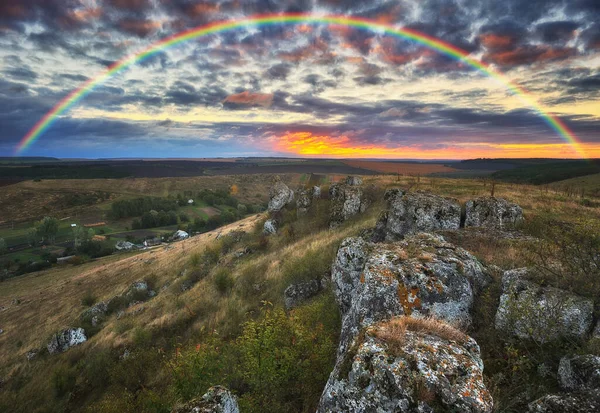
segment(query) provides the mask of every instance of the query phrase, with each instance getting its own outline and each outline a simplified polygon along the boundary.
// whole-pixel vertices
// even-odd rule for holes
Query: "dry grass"
[[[456,328],[443,321],[431,317],[423,318],[417,318],[405,316],[401,316],[378,324],[374,330],[374,335],[387,343],[389,347],[399,349],[404,345],[407,331],[411,331],[417,333],[434,335],[443,339],[463,343],[467,341],[468,336]]]

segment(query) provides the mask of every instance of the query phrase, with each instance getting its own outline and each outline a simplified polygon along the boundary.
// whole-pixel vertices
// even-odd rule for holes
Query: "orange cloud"
[[[489,49],[495,50],[508,48],[514,44],[515,40],[513,36],[505,35],[500,35],[492,33],[483,34],[479,37],[483,46]]]
[[[227,96],[222,103],[228,104],[234,107],[256,107],[254,106],[270,107],[272,103],[273,99],[273,94],[256,93],[245,91],[240,93]]]
[[[481,157],[505,157],[516,158],[549,157],[576,158],[580,156],[573,147],[567,143],[547,144],[517,144],[473,143],[447,142],[440,148],[428,148],[419,144],[391,147],[355,143],[347,136],[343,135],[339,136],[317,135],[310,132],[289,132],[281,136],[273,137],[274,149],[281,152],[310,157],[357,158],[389,158],[418,159],[467,159]],[[588,157],[600,157],[600,144],[583,144],[579,146],[584,150]]]

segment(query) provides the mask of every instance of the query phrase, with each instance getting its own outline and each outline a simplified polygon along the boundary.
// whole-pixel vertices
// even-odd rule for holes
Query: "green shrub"
[[[222,268],[217,271],[214,277],[215,286],[218,291],[222,294],[226,293],[232,288],[234,284],[234,280],[229,270]]]
[[[86,307],[89,307],[95,304],[97,300],[97,299],[93,294],[92,292],[88,290],[84,296],[81,301],[81,304]]]
[[[63,366],[61,366],[54,370],[51,378],[53,387],[54,393],[57,398],[61,398],[74,390],[76,383],[76,373],[73,369]]]

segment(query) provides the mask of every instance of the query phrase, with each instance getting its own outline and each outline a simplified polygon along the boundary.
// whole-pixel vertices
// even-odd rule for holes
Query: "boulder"
[[[446,198],[426,192],[415,192],[405,193],[401,190],[386,191],[384,198],[387,202],[388,208],[380,217],[376,225],[374,241],[396,241],[411,233],[458,229],[460,225],[461,215],[461,207],[457,200]]]
[[[359,186],[363,184],[363,181],[361,177],[357,176],[348,176],[345,181],[346,185],[353,186]]]
[[[550,287],[542,287],[526,279],[528,269],[524,268],[513,270],[505,271],[502,278],[502,292],[499,306],[495,319],[495,328],[520,338],[530,339],[543,343],[562,338],[581,338],[591,330],[593,319],[593,301],[562,290]]]
[[[189,234],[186,232],[182,230],[179,230],[175,232],[172,237],[173,240],[183,240],[189,238]]]
[[[466,202],[466,212],[465,227],[483,227],[499,229],[503,229],[513,227],[523,220],[523,212],[521,207],[502,198],[488,197],[480,197]]]
[[[289,203],[293,201],[294,197],[294,192],[284,183],[281,180],[277,179],[274,184],[270,190],[270,199],[268,205],[268,212],[278,212]]]
[[[297,198],[296,196],[296,201],[297,209],[298,213],[303,213],[307,212],[310,207],[312,203],[312,189],[300,189],[296,191]]]
[[[98,302],[86,310],[81,314],[80,319],[83,321],[91,322],[93,326],[95,326],[104,319],[105,316],[108,311],[108,302]]]
[[[317,199],[321,197],[321,190],[320,186],[313,186],[312,191],[312,197],[315,199]]]
[[[61,353],[66,351],[70,348],[77,345],[84,343],[87,339],[84,329],[80,328],[69,328],[64,330],[53,335],[50,341],[47,345],[47,349],[50,354],[54,354]]]
[[[278,222],[274,219],[268,219],[264,224],[263,228],[263,232],[265,235],[269,235],[276,234],[278,229]]]
[[[130,300],[139,301],[143,301],[156,295],[156,293],[150,289],[147,283],[142,280],[138,280],[131,284],[127,291],[123,294],[126,299]]]
[[[361,329],[376,322],[397,315],[432,316],[456,325],[468,325],[471,321],[470,312],[476,293],[489,283],[489,278],[485,273],[484,268],[472,254],[447,242],[440,236],[422,233],[413,235],[403,241],[389,244],[371,244],[360,238],[350,238],[343,241],[332,266],[332,284],[342,315],[342,329],[340,339],[340,352],[344,351]]]
[[[412,413],[435,412],[491,412],[493,405],[492,399],[484,384],[482,374],[483,366],[478,345],[473,339],[463,334],[458,338],[449,338],[433,330],[410,331],[396,328],[393,320],[372,326],[353,344],[353,349],[346,354],[344,363],[339,364],[330,376],[321,398],[317,411],[321,413],[328,412],[397,412]]]
[[[593,389],[600,389],[600,357],[593,355],[577,355],[575,356],[566,356],[561,359],[559,364],[558,373],[559,383],[562,389],[566,391],[581,391]]]
[[[580,393],[568,393],[547,395],[529,404],[529,413],[596,413],[600,411],[600,390],[596,389],[588,392]]]
[[[366,198],[362,189],[358,182],[362,182],[361,178],[349,177],[345,183],[337,183],[332,185],[329,192],[331,199],[330,224],[331,229],[337,227],[350,218],[358,214],[366,211],[370,203]],[[350,180],[351,184],[346,183]]]
[[[284,292],[284,300],[285,308],[288,310],[297,306],[303,302],[318,294],[323,288],[322,281],[318,279],[314,279],[309,281],[288,286]]]
[[[208,390],[201,398],[195,399],[185,404],[177,407],[172,410],[172,413],[239,413],[239,408],[236,397],[228,390],[224,387],[220,386],[215,386],[208,389]]]

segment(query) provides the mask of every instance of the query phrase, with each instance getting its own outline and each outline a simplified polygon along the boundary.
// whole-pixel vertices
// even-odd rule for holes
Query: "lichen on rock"
[[[479,412],[491,412],[493,404],[492,399],[484,384],[482,374],[483,365],[477,344],[467,335],[464,340],[454,341],[440,337],[433,332],[403,331],[396,340],[383,340],[378,338],[377,331],[381,328],[387,328],[383,322],[372,326],[355,342],[356,352],[352,355],[349,368],[343,369],[338,365],[331,375],[322,396],[318,409],[318,413],[331,412],[401,412],[410,413],[442,411]]]
[[[518,205],[501,198],[489,197],[480,197],[466,202],[466,210],[465,227],[483,227],[501,229],[510,228],[523,221],[523,213],[522,208]]]
[[[562,338],[581,338],[591,330],[593,319],[593,301],[553,287],[543,287],[526,279],[529,270],[524,268],[504,272],[502,279],[502,293],[499,306],[495,318],[495,324],[496,328],[523,339],[531,339],[538,342],[543,343]]]
[[[429,232],[439,230],[459,229],[461,217],[461,207],[457,200],[446,198],[426,192],[419,191],[406,193],[401,190],[388,190],[384,197],[387,202],[387,210],[382,213],[376,225],[374,241],[395,241],[403,239],[408,234],[419,232]]]
[[[72,347],[84,343],[87,339],[84,329],[80,328],[68,328],[53,335],[50,341],[47,345],[47,349],[50,354],[54,354],[61,353],[66,351]]]

